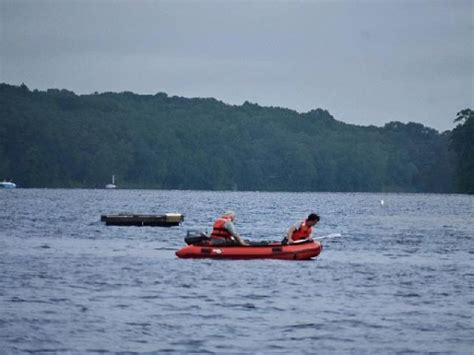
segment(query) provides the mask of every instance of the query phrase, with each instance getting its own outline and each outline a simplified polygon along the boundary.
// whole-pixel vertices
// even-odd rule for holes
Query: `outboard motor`
[[[210,237],[208,237],[205,233],[195,230],[188,230],[185,239],[186,244],[191,245],[205,245],[209,243],[210,241]]]

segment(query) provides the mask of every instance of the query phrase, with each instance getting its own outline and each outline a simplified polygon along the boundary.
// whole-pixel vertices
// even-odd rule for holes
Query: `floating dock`
[[[155,226],[168,227],[177,226],[184,221],[184,215],[177,213],[168,213],[161,215],[149,215],[121,213],[116,215],[101,215],[101,221],[105,222],[106,225],[127,226]]]

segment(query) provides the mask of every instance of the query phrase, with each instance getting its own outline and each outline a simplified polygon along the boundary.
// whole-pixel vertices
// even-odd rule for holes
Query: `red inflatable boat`
[[[295,260],[308,260],[319,255],[322,249],[321,243],[314,241],[307,241],[302,243],[296,244],[286,245],[279,242],[256,242],[252,243],[248,246],[234,245],[212,245],[207,242],[188,245],[176,252],[176,255],[181,258],[203,258],[226,259],[272,259]]]

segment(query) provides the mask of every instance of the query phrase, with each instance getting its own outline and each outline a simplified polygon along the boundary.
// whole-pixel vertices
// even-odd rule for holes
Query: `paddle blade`
[[[324,236],[314,238],[312,239],[319,240],[328,239],[340,237],[343,236],[339,233],[334,233]]]

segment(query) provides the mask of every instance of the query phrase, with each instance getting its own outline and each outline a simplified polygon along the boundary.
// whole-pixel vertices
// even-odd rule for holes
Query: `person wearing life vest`
[[[314,226],[319,222],[320,218],[316,213],[311,213],[305,220],[290,227],[288,231],[287,236],[288,244],[292,244],[298,241],[305,240],[311,240],[312,231]]]
[[[229,243],[233,243],[243,245],[249,245],[241,239],[237,232],[234,224],[235,218],[235,212],[231,211],[227,211],[220,217],[216,219],[213,225],[213,229],[210,235],[211,239],[217,240],[228,241]]]

